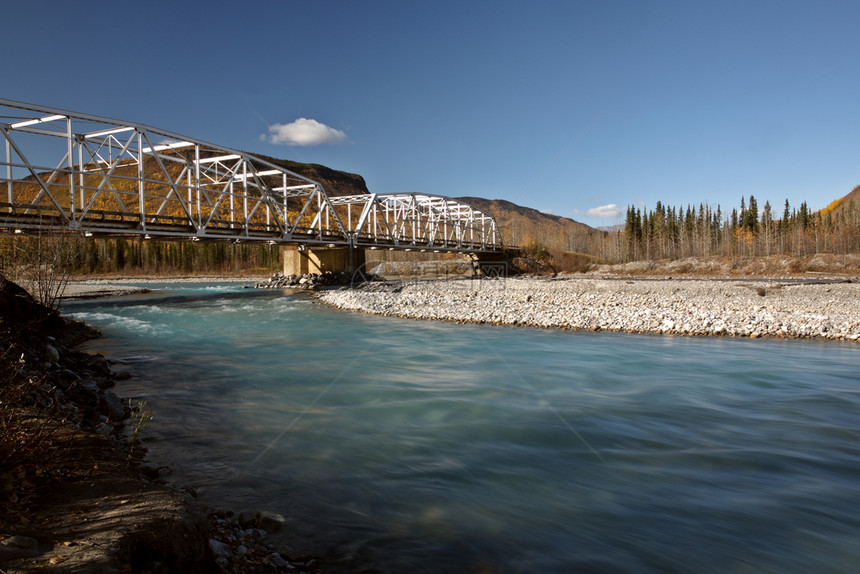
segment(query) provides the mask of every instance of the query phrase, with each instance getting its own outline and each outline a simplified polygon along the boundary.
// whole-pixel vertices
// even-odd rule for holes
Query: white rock
[[[58,350],[53,346],[49,344],[46,344],[45,347],[47,357],[51,362],[56,364],[59,360],[60,356]]]
[[[372,289],[331,291],[320,295],[321,300],[340,308],[407,317],[583,329],[727,334],[776,334],[857,340],[860,321],[860,284],[786,286],[778,290],[779,296],[768,299],[766,307],[748,287],[707,280],[679,281],[640,281],[630,282],[578,277],[551,281],[533,278],[470,282],[473,288],[464,290],[462,281],[431,281],[401,285],[398,292],[376,286]]]

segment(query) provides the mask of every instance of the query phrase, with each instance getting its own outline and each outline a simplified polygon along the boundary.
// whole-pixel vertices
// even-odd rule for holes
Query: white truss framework
[[[372,247],[389,243],[396,247],[441,250],[462,250],[495,251],[500,248],[495,221],[493,217],[465,203],[446,197],[417,194],[365,194],[351,196],[330,198],[336,207],[347,206],[348,211],[346,219],[355,245]],[[360,208],[358,218],[352,217],[352,211]]]
[[[475,208],[446,197],[412,194],[329,197],[319,183],[256,156],[143,125],[4,99],[0,101],[0,228],[8,230],[60,230],[112,236],[137,235],[151,238],[318,244],[329,246],[408,248],[474,252],[497,251],[503,249],[493,217]]]

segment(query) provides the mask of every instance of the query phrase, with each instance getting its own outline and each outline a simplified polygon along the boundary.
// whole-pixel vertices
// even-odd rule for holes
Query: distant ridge
[[[322,184],[327,195],[332,197],[365,194],[369,193],[365,180],[361,175],[336,170],[319,164],[301,163],[289,160],[275,158],[255,153],[254,156],[265,160]]]
[[[526,246],[536,243],[540,243],[559,248],[566,249],[561,245],[549,245],[573,236],[589,235],[601,232],[587,225],[570,218],[542,212],[536,209],[522,206],[509,201],[498,199],[487,199],[476,197],[468,196],[455,198],[470,204],[479,209],[486,211],[495,217],[502,236],[503,242],[507,245]]]
[[[614,232],[624,231],[624,224],[616,224],[608,226],[603,226],[596,228],[598,231]]]

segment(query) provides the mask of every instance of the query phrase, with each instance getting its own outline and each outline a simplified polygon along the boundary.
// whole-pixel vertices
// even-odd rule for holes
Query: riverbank
[[[97,331],[37,304],[27,292],[0,276],[0,571],[11,574],[36,571],[117,573],[124,572],[317,572],[319,566],[314,558],[270,546],[265,540],[267,532],[282,527],[283,518],[266,512],[237,514],[204,506],[196,500],[194,490],[169,483],[166,468],[158,468],[147,462],[135,435],[147,423],[145,405],[120,399],[110,389],[129,374],[113,371],[107,358],[76,350],[78,345],[99,335]]]
[[[860,341],[860,280],[848,278],[721,280],[634,278],[600,278],[580,276],[530,278],[439,280],[368,283],[358,288],[326,291],[317,294],[320,301],[341,309],[409,318],[567,329],[684,335],[713,335],[751,337],[805,338]]]

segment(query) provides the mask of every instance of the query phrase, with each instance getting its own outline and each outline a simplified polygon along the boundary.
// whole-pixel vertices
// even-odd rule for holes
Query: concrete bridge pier
[[[365,262],[365,252],[363,248],[345,247],[332,247],[312,248],[304,246],[287,245],[281,247],[281,253],[283,264],[283,271],[285,275],[295,274],[300,275],[311,273],[322,274],[326,272],[337,273],[343,272],[352,273],[361,268]]]
[[[510,254],[501,250],[501,252],[475,253],[471,255],[474,270],[476,275],[481,277],[492,278],[507,277],[511,271],[509,264]]]

